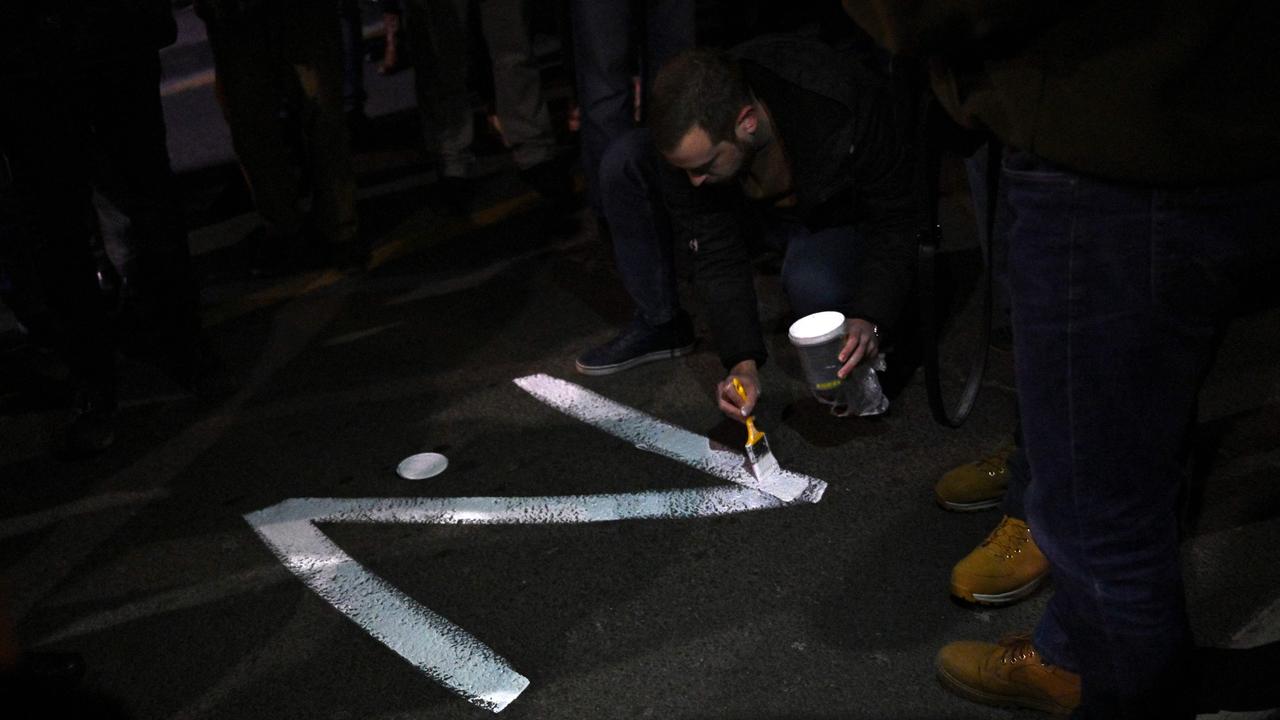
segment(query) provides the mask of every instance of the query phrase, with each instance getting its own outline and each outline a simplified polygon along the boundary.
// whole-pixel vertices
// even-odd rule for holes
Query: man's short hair
[[[695,127],[700,127],[707,132],[713,144],[733,139],[737,116],[741,108],[753,102],[753,95],[738,64],[719,50],[698,48],[682,52],[664,65],[655,78],[651,93],[648,122],[655,145],[663,154],[673,151],[688,132]]]

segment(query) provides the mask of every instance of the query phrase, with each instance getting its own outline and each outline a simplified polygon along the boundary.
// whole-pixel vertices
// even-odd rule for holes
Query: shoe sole
[[[968,685],[949,674],[941,664],[935,664],[936,674],[940,683],[948,690],[969,700],[983,704],[1000,707],[1026,708],[1052,714],[1065,716],[1070,714],[1075,710],[1049,700],[1041,700],[1019,696],[1001,695],[987,692]]]
[[[693,350],[696,343],[692,343],[684,347],[666,350],[656,351],[632,358],[624,362],[601,366],[586,366],[575,360],[575,368],[579,373],[589,376],[600,376],[613,374],[647,363],[667,359],[671,359],[690,354]]]
[[[987,593],[972,593],[964,591],[954,586],[951,587],[951,594],[964,601],[981,605],[996,606],[1008,605],[1021,600],[1033,593],[1049,574],[1046,572],[1021,587],[1002,593],[991,594]]]
[[[1003,497],[999,497],[965,503],[944,500],[942,497],[935,495],[935,500],[939,506],[948,511],[955,512],[974,512],[996,507],[1000,505]]]

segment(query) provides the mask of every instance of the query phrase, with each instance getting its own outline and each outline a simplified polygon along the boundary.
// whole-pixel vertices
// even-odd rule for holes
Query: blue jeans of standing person
[[[660,193],[659,173],[665,171],[662,158],[653,143],[648,129],[632,129],[617,139],[606,151],[600,167],[601,203],[612,231],[615,259],[624,285],[636,306],[637,317],[653,328],[671,321],[679,311],[673,253],[674,240],[671,222]],[[852,226],[841,226],[812,231],[798,221],[772,217],[765,222],[765,241],[783,254],[782,280],[793,312],[797,317],[824,310],[845,310],[852,299],[850,279],[864,242]]]
[[[1194,424],[1198,386],[1208,369],[1222,322],[1245,284],[1275,268],[1280,209],[1280,182],[1206,188],[1162,189],[1101,181],[1064,170],[1026,153],[1009,153],[1002,173],[1013,215],[1009,259],[1019,404],[1026,450],[1033,477],[1025,498],[1029,523],[1053,570],[1056,590],[1035,633],[1035,644],[1046,661],[1082,674],[1083,701],[1076,718],[1192,718],[1195,714],[1189,678],[1190,635],[1179,563],[1176,503],[1186,472],[1188,437]]]
[[[693,47],[695,38],[695,0],[597,0],[572,0],[571,9],[578,102],[581,116],[581,154],[589,203],[599,217],[604,215],[599,186],[599,168],[605,152],[611,143],[635,127],[632,77],[638,73],[647,84],[666,61],[681,51]],[[633,28],[640,28],[642,49],[638,53],[633,40]],[[635,9],[644,17],[633,18]]]

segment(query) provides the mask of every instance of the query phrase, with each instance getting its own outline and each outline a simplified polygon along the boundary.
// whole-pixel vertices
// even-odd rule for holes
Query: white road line
[[[246,520],[289,570],[332,606],[434,680],[476,705],[499,713],[526,689],[530,681],[482,642],[361,566],[317,529],[317,523],[414,524],[564,524],[628,520],[709,517],[789,506],[775,497],[737,484],[717,487],[617,494],[531,497],[375,498],[362,499],[296,498],[244,516]],[[746,473],[735,454],[711,449],[706,438],[685,431],[573,385],[542,375],[518,379],[517,384],[546,402],[605,431],[724,479],[737,480]],[[789,481],[801,484],[796,496],[803,502],[818,502],[826,486],[822,481],[789,472]]]
[[[440,684],[480,707],[499,713],[530,684],[507,661],[464,630],[420,604],[362,566],[329,540],[314,523],[447,524],[556,524],[603,522],[620,520],[707,517],[786,506],[774,497],[732,484],[710,488],[609,495],[541,497],[398,498],[349,499],[295,498],[244,517],[285,566],[323,599]]]
[[[168,495],[168,491],[161,489],[139,492],[109,492],[31,514],[0,520],[0,540],[31,533],[56,524],[68,518],[123,506],[140,505]]]
[[[817,503],[825,491],[826,483],[808,476],[783,470],[763,483],[744,466],[744,458],[740,454],[711,448],[707,438],[682,429],[615,402],[579,386],[544,374],[539,374],[515,379],[516,384],[537,398],[569,415],[649,451],[678,460],[714,476],[772,495],[788,502],[798,500]]]

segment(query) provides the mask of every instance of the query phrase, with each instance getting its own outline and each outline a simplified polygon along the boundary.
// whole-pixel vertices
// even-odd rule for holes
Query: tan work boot
[[[947,510],[959,512],[970,512],[997,506],[1004,495],[1008,481],[1007,461],[1014,448],[1006,446],[988,457],[956,467],[946,473],[935,485],[935,498],[939,505]]]
[[[1080,676],[1062,668],[1044,663],[1027,635],[1016,635],[1005,638],[997,644],[969,641],[953,642],[942,648],[936,658],[937,676],[944,687],[972,701],[996,706],[1028,708],[1056,714],[1069,715],[1080,703]]]
[[[951,577],[951,594],[968,602],[992,605],[1006,605],[1017,601],[1032,593],[1048,573],[1049,563],[1034,541],[1029,526],[1023,521],[1005,515],[999,524],[981,544],[955,565]]]

